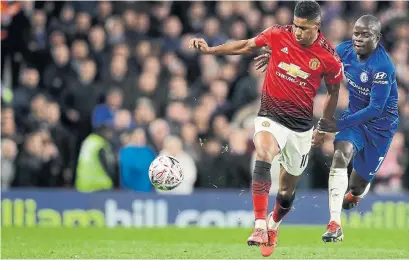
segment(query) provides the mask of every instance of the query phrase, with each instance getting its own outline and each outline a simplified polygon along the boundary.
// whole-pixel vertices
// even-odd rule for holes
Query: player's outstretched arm
[[[335,83],[337,84],[326,84],[327,90],[327,97],[324,105],[323,118],[328,119],[333,119],[336,109],[338,101],[340,85],[340,83]]]
[[[255,50],[259,48],[255,42],[255,38],[244,40],[235,41],[217,46],[209,47],[206,41],[202,38],[192,38],[189,43],[189,48],[194,48],[205,54],[222,55],[237,55],[248,54]]]

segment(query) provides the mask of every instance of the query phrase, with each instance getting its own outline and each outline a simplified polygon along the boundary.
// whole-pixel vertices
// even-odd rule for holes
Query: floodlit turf
[[[251,259],[262,258],[257,247],[247,247],[246,240],[251,230],[248,229],[210,229],[190,228],[180,229],[176,228],[136,229],[117,228],[113,229],[81,228],[76,229],[60,228],[2,228],[2,253],[2,258],[98,258],[113,259],[118,258],[195,259],[216,259]],[[280,231],[279,244],[272,258],[295,258],[299,259],[310,258],[331,259],[360,258],[409,258],[409,230],[360,229],[345,229],[345,241],[337,244],[324,244],[320,239],[325,227],[291,227],[283,226]]]

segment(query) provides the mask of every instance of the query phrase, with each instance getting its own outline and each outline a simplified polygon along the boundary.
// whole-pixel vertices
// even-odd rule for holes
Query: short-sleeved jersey
[[[395,131],[399,122],[398,107],[398,91],[395,68],[393,63],[383,46],[379,44],[371,56],[366,61],[359,61],[355,52],[352,41],[347,41],[337,45],[336,50],[342,61],[344,68],[344,72],[348,87],[349,93],[349,105],[344,114],[344,118],[366,108],[374,98],[374,94],[381,91],[385,92],[382,97],[386,102],[380,115],[364,123],[368,130],[386,137],[391,137]]]
[[[321,33],[315,42],[306,48],[297,42],[293,33],[293,26],[289,25],[284,26],[276,25],[260,33],[255,39],[256,45],[260,47],[268,45],[272,50],[272,54],[266,72],[263,86],[259,116],[265,116],[297,132],[302,132],[310,130],[313,126],[313,101],[323,77],[327,84],[335,84],[340,82],[343,78],[342,67],[340,60],[334,49],[326,40]]]

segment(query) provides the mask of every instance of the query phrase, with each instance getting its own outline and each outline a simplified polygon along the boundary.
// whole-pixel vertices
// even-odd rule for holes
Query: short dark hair
[[[316,2],[312,0],[302,0],[297,3],[295,7],[294,14],[296,17],[303,18],[307,19],[309,21],[314,20],[321,16],[321,12],[320,5]]]
[[[363,15],[357,20],[357,24],[359,22],[364,24],[371,28],[377,35],[380,35],[381,31],[381,24],[380,20],[376,17],[372,15]]]

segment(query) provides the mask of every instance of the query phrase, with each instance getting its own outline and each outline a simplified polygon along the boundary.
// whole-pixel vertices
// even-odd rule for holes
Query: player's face
[[[307,19],[294,16],[293,24],[294,30],[293,30],[295,38],[301,45],[308,46],[312,44],[316,39],[318,32],[319,28],[319,24],[316,22],[312,21],[308,21]]]
[[[368,54],[373,51],[376,47],[379,38],[373,30],[368,26],[364,24],[356,23],[353,30],[353,34],[352,38],[353,42],[353,46],[355,50],[356,53],[360,55],[364,55]]]

